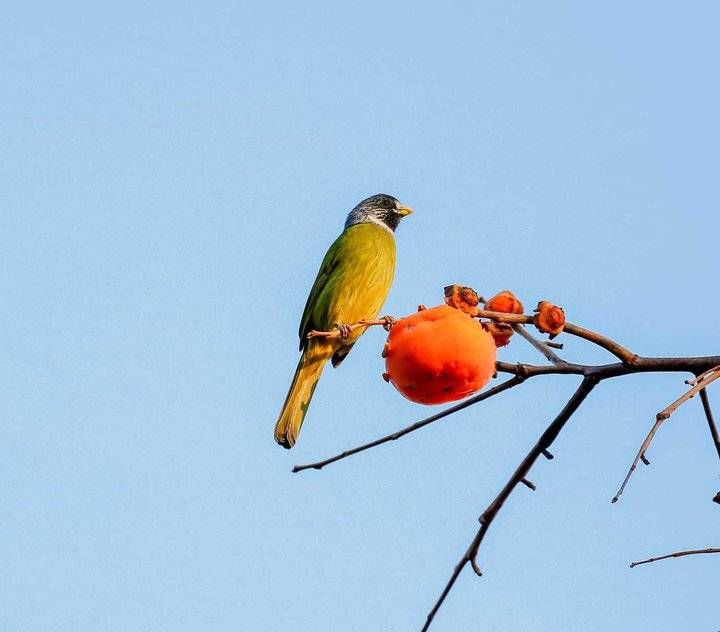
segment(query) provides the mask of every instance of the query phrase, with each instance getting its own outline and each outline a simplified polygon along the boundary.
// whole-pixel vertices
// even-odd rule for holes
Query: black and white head
[[[411,208],[402,204],[401,202],[392,196],[384,194],[378,194],[367,198],[358,204],[349,214],[345,224],[345,228],[362,223],[375,223],[380,225],[392,232],[397,228],[401,219],[413,212]]]

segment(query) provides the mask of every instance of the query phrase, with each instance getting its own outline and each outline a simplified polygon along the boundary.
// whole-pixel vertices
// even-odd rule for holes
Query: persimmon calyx
[[[551,339],[563,331],[565,323],[565,317],[564,310],[560,307],[548,301],[543,300],[538,303],[533,321],[536,328],[542,333],[549,334]]]
[[[444,287],[445,303],[449,306],[458,309],[472,316],[477,315],[477,306],[482,300],[475,290],[469,287],[455,284]]]

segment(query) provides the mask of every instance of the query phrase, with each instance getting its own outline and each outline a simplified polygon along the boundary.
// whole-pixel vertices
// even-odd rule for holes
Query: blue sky
[[[487,295],[509,287],[528,305],[546,297],[564,306],[570,320],[615,337],[641,354],[718,354],[717,149],[720,145],[717,6],[708,2],[672,7],[651,3],[365,3],[361,5],[217,2],[117,6],[40,4],[6,8],[0,30],[3,97],[0,101],[0,232],[2,243],[0,494],[0,629],[27,631],[417,631],[475,530],[477,517],[576,386],[572,379],[539,379],[401,440],[320,471],[291,475],[292,464],[321,458],[393,430],[436,410],[407,402],[380,379],[383,332],[369,331],[340,369],[323,375],[297,447],[289,453],[273,444],[272,429],[297,359],[297,322],[321,258],[353,205],[373,192],[390,192],[417,210],[398,230],[398,270],[385,311],[399,316],[441,301],[443,285],[459,281]],[[656,412],[683,392],[682,376],[640,376],[606,383],[596,390],[557,441],[552,462],[539,462],[531,474],[538,491],[518,489],[496,522],[481,553],[482,580],[465,571],[432,630],[715,630],[720,562],[709,555],[629,569],[628,561],[683,548],[720,546],[720,509],[709,500],[720,488],[718,466],[698,400],[691,401],[666,424],[619,504],[609,502]],[[569,339],[563,354],[576,361],[604,361],[605,355]],[[536,361],[534,351],[517,340],[500,357]]]

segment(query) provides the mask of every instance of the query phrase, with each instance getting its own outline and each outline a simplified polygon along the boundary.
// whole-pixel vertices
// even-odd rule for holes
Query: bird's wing
[[[336,239],[325,256],[308,298],[299,329],[301,351],[307,347],[307,333],[312,329],[327,330],[341,323],[354,323],[365,318],[376,318],[391,286],[395,267],[395,244],[393,235],[389,231],[370,223],[350,226]],[[332,341],[335,346],[349,346],[362,334],[362,330],[355,330],[347,341]]]
[[[300,350],[303,350],[307,344],[307,333],[313,329],[317,328],[319,325],[313,322],[312,316],[319,298],[331,277],[333,272],[337,269],[341,262],[341,235],[331,246],[328,250],[322,262],[318,273],[314,283],[310,291],[299,326]]]

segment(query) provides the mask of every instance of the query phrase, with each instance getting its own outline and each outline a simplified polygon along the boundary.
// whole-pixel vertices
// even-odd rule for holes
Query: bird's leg
[[[389,331],[397,323],[397,319],[390,315],[384,315],[380,320],[384,321],[382,325],[385,331]]]
[[[342,339],[347,340],[349,337],[352,330],[351,326],[349,324],[341,323],[336,325],[336,327],[339,332]]]

